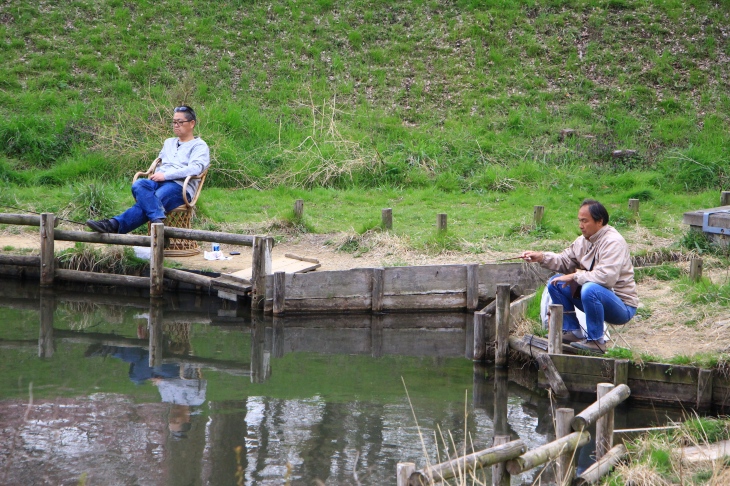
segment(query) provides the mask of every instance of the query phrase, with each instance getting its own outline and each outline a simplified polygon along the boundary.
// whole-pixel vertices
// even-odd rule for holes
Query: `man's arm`
[[[170,166],[160,167],[149,179],[159,182],[166,180],[172,180],[183,179],[189,176],[197,176],[203,173],[210,165],[210,160],[209,149],[206,143],[201,140],[192,149],[186,162],[177,166]],[[163,165],[165,159],[163,157]]]

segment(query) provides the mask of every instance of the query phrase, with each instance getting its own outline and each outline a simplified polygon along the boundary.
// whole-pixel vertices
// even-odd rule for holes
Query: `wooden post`
[[[622,384],[627,385],[628,383],[629,363],[629,359],[616,359],[614,362],[614,385],[618,385]]]
[[[409,486],[409,479],[411,474],[415,472],[416,468],[414,463],[406,462],[408,463],[397,463],[397,486]]]
[[[638,215],[639,211],[639,206],[640,202],[639,199],[629,199],[628,205],[630,210],[634,215]]]
[[[384,208],[386,209],[382,209],[381,215],[382,221],[382,225],[383,229],[389,230],[392,229],[392,208]]]
[[[698,382],[696,408],[698,410],[711,408],[713,391],[713,371],[708,369],[700,369],[698,373]]]
[[[612,448],[613,444],[614,416],[614,410],[612,407],[606,414],[596,420],[596,448],[595,453],[596,461],[600,459]],[[600,403],[603,398],[616,386],[608,383],[599,383],[597,386],[597,401]]]
[[[252,300],[251,305],[252,311],[263,307],[265,297],[266,275],[271,274],[272,264],[271,257],[271,253],[273,246],[273,238],[264,236],[254,236],[252,263]]]
[[[501,462],[492,466],[492,486],[509,486],[511,483],[511,476],[506,468],[506,462]],[[510,435],[495,435],[493,445],[496,446],[507,444],[510,440]]]
[[[484,361],[486,357],[486,350],[485,327],[486,317],[484,313],[480,312],[475,312],[473,318],[473,356],[472,354],[473,361]]]
[[[690,262],[690,279],[695,282],[701,280],[702,276],[702,268],[703,262],[702,258],[692,258]]]
[[[542,221],[544,214],[544,206],[540,205],[535,205],[533,211],[533,218],[534,226],[536,227],[540,225]]]
[[[508,416],[508,371],[495,368],[494,387],[494,403],[493,428],[495,436],[500,435],[509,435]]]
[[[40,286],[45,287],[53,285],[55,273],[54,233],[55,217],[53,213],[43,213],[40,217],[40,240],[41,245],[40,256]]]
[[[304,201],[301,199],[297,199],[294,204],[294,215],[296,219],[301,219],[303,216],[303,205]]]
[[[378,313],[382,312],[383,308],[384,284],[384,268],[374,268],[373,271],[372,284],[371,307],[372,312]]]
[[[286,272],[275,272],[273,278],[273,315],[279,316],[285,314],[285,296]]]
[[[150,296],[161,296],[163,292],[164,260],[164,223],[153,223],[150,230],[151,242],[150,267]]]
[[[730,191],[723,191],[721,192],[721,196],[720,205],[722,206],[726,206],[730,205]]]
[[[564,309],[562,305],[558,304],[551,304],[549,307],[549,323],[548,346],[548,354],[562,354],[563,314]]]
[[[478,284],[478,264],[467,264],[466,268],[467,270],[466,293],[466,303],[467,311],[470,312],[474,311],[478,306],[479,293]]]
[[[496,295],[496,314],[495,318],[496,324],[496,336],[497,340],[495,360],[496,367],[506,367],[508,362],[509,338],[510,304],[510,284],[498,284]]]
[[[573,463],[574,453],[566,453],[561,455],[557,460],[557,475],[556,480],[557,484],[571,484],[571,480],[573,476]],[[556,438],[559,439],[569,435],[572,431],[570,424],[574,416],[574,410],[570,408],[559,408],[556,412]]]
[[[164,301],[161,298],[150,298],[150,304],[147,329],[148,333],[149,349],[149,366],[154,367],[162,365],[163,353],[163,305]]]
[[[440,231],[444,231],[444,233],[447,229],[447,214],[443,213],[439,213],[438,215],[437,213],[437,230]]]
[[[39,358],[51,358],[54,353],[53,331],[54,315],[56,304],[55,294],[49,290],[41,289],[40,296],[40,329],[38,345],[38,354]]]

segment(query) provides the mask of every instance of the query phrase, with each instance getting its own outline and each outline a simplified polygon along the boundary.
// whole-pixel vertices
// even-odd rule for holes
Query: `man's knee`
[[[155,182],[145,178],[138,178],[133,184],[131,190],[136,199],[138,194],[145,193],[154,192],[156,186]]]
[[[581,300],[589,299],[595,296],[600,291],[606,289],[599,284],[592,282],[587,282],[586,284],[582,285],[581,290]]]

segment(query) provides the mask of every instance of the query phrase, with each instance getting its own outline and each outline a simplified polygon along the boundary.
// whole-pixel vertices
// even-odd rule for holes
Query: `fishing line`
[[[31,210],[25,209],[20,208],[5,204],[0,204],[0,207],[2,207],[30,213],[38,215],[42,214]],[[74,224],[76,224],[82,226],[86,226],[86,224],[68,219],[63,218],[56,216],[56,219]]]

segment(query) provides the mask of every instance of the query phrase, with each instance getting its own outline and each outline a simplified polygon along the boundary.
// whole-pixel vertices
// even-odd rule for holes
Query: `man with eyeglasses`
[[[153,223],[164,223],[166,212],[184,204],[182,189],[185,177],[201,175],[208,167],[210,163],[209,148],[203,140],[192,134],[197,121],[195,111],[190,106],[179,106],[174,109],[172,124],[175,137],[166,139],[159,155],[161,161],[154,173],[147,178],[138,178],[131,187],[136,203],[120,215],[104,220],[87,220],[86,225],[96,232],[125,234],[149,221]],[[199,183],[197,179],[191,179],[187,188],[189,199],[193,198]]]

